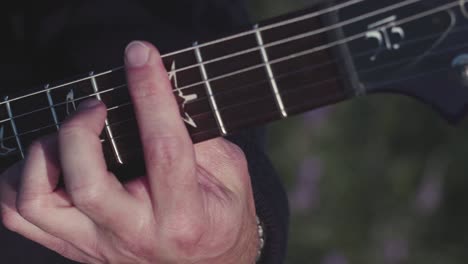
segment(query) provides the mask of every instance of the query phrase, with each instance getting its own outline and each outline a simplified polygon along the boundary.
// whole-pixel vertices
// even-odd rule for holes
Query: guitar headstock
[[[468,4],[463,0],[458,1],[450,0],[428,0],[409,5],[404,8],[398,8],[344,27],[343,31],[346,36],[354,35],[364,31],[365,35],[357,41],[352,41],[347,44],[354,66],[355,79],[360,81],[353,84],[355,89],[367,93],[380,93],[384,92],[404,94],[430,105],[446,119],[450,122],[455,123],[463,119],[468,112]],[[385,1],[366,2],[369,11],[407,1]],[[340,13],[341,19],[348,19],[356,10],[347,9]]]

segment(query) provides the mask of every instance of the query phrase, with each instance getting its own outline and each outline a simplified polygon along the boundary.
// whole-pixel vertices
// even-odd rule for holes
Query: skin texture
[[[106,108],[99,100],[84,101],[63,125],[58,133],[38,140],[31,145],[25,160],[11,167],[0,176],[0,197],[1,219],[5,227],[66,257],[79,262],[90,263],[254,263],[258,246],[253,197],[246,160],[241,150],[236,146],[221,138],[193,145],[183,122],[165,69],[158,52],[151,44],[144,42],[132,42],[126,49],[126,67],[129,90],[134,107],[144,148],[147,175],[124,184],[120,183],[113,174],[107,171],[99,138],[106,116]],[[64,177],[65,189],[56,189],[60,174]]]

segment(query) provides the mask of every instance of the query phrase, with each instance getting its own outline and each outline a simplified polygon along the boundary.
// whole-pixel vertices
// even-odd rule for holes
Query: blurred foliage
[[[449,264],[468,263],[468,209],[466,205],[468,198],[468,120],[455,127],[450,126],[428,107],[405,97],[389,95],[375,95],[352,100],[279,122],[270,126],[269,151],[277,170],[283,178],[289,192],[292,212],[289,247],[288,263],[359,264],[440,263]],[[314,1],[272,0],[251,0],[249,3],[254,19],[267,18],[309,5]]]

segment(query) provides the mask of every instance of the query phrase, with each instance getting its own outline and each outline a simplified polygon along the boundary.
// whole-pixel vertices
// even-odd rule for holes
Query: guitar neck
[[[218,40],[197,44],[187,49],[163,55],[163,59],[173,85],[175,95],[179,103],[181,114],[195,143],[217,137],[233,134],[247,127],[285,118],[313,108],[343,100],[353,93],[347,90],[338,76],[339,72],[332,50],[326,49],[295,58],[289,56],[307,50],[311,47],[326,45],[330,41],[331,33],[324,32],[296,40],[297,35],[320,30],[325,26],[322,15],[327,12],[309,10],[300,15],[296,14],[281,18],[282,22],[299,17],[306,17],[299,23],[286,23],[280,26],[278,20],[256,25],[251,30]],[[0,108],[0,120],[3,120],[0,132],[1,139],[0,154],[5,161],[17,160],[24,157],[27,147],[34,139],[46,134],[55,133],[68,115],[72,113],[80,102],[94,96],[103,101],[108,108],[108,117],[105,128],[101,136],[106,158],[111,168],[125,164],[141,155],[137,126],[126,85],[124,68],[118,68],[107,72],[96,74],[92,73],[72,82],[48,84],[41,88],[22,94],[5,98]]]
[[[457,7],[451,1],[431,0],[439,9],[419,5],[414,8],[418,0],[369,2],[364,0],[347,0],[331,5],[318,7],[258,24],[246,31],[212,41],[196,43],[191,47],[164,55],[163,60],[173,85],[174,93],[180,107],[180,112],[195,143],[217,137],[233,134],[245,128],[278,120],[322,106],[332,104],[371,91],[374,83],[386,78],[383,69],[389,65],[400,69],[402,58],[381,56],[383,52],[392,53],[404,46],[405,41],[428,40],[427,35],[413,39],[407,39],[404,24],[437,18],[441,27],[426,34],[444,34],[445,10]],[[102,73],[90,73],[75,81],[48,84],[38,89],[8,97],[0,104],[0,167],[4,167],[24,157],[28,145],[35,139],[46,134],[55,133],[80,102],[93,96],[103,101],[109,109],[105,128],[101,136],[105,156],[111,170],[121,171],[142,161],[141,145],[134,113],[128,92],[123,67]],[[380,76],[377,81],[368,68],[375,69]],[[366,10],[362,16],[351,15],[360,14],[358,10]]]

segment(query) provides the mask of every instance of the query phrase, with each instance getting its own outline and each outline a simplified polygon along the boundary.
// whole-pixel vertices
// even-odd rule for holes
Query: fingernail
[[[79,104],[77,110],[84,110],[93,108],[101,104],[101,101],[97,99],[93,98],[84,101]]]
[[[145,65],[148,61],[150,52],[150,50],[143,42],[139,41],[132,41],[127,47],[125,51],[126,59],[127,66],[134,67],[141,67]]]

